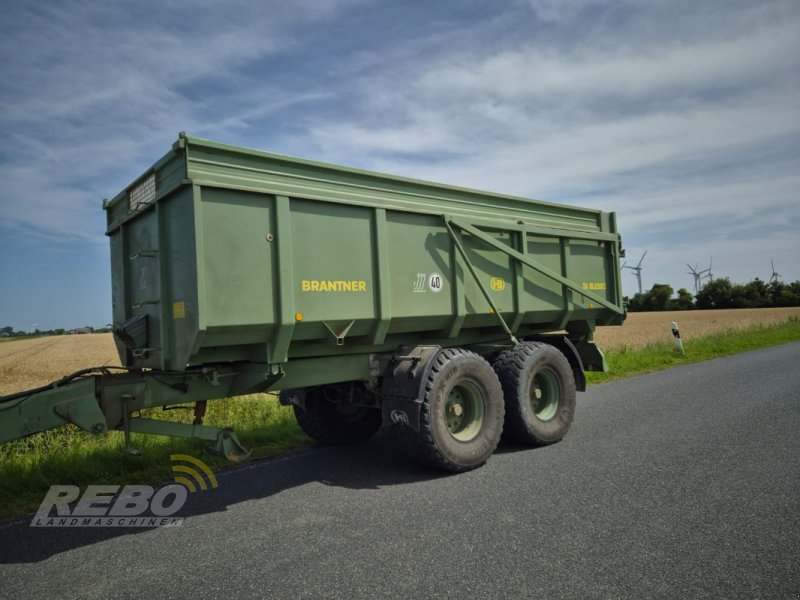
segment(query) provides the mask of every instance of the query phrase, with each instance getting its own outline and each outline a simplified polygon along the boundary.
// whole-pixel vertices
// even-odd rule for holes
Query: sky
[[[705,269],[713,256],[713,275],[743,282],[771,276],[770,259],[785,281],[800,278],[800,2],[786,1],[497,0],[493,1],[387,2],[364,0],[262,1],[21,2],[5,0],[0,30],[0,323],[16,329],[101,326],[111,321],[110,266],[102,198],[113,197],[168,151],[180,131],[216,141],[424,179],[615,212],[630,265],[647,250],[642,273],[645,290],[658,282],[693,289],[686,262]],[[622,278],[627,296],[637,292],[635,275],[626,269]]]

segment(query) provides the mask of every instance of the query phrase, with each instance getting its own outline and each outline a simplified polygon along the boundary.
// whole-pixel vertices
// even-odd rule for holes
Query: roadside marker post
[[[683,355],[685,355],[683,344],[681,339],[680,332],[678,326],[676,322],[672,322],[671,327],[672,333],[674,337],[677,350]]]

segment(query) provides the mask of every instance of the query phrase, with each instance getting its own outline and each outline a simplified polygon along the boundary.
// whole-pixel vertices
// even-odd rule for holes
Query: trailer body
[[[99,433],[114,427],[134,431],[149,427],[129,418],[134,409],[257,391],[306,389],[360,381],[375,397],[355,403],[381,405],[380,387],[392,382],[400,357],[415,356],[414,365],[448,348],[467,349],[485,357],[523,342],[543,341],[565,353],[580,388],[583,369],[604,369],[604,359],[591,340],[595,325],[621,324],[624,318],[619,271],[620,241],[614,213],[536,201],[365,171],[220,144],[181,134],[171,150],[125,190],[104,203],[111,252],[114,336],[122,363],[130,372],[124,375],[90,374],[77,378],[93,377],[97,409],[86,429]],[[49,412],[39,426],[54,426],[57,417],[71,423],[68,410],[52,408],[75,400],[63,390],[68,381],[32,395],[13,395],[16,408]],[[0,403],[0,442],[38,429],[29,425],[5,426],[13,414]],[[283,396],[303,410],[303,393]],[[189,381],[187,385],[164,385],[164,376],[174,382]],[[562,332],[549,341],[542,334]]]
[[[265,363],[285,371],[283,386],[316,377],[301,367],[303,359],[389,352],[403,344],[435,343],[447,346],[500,340],[507,337],[496,315],[500,314],[516,337],[560,330],[587,333],[597,324],[621,323],[621,296],[618,265],[619,241],[613,214],[461,189],[236,148],[181,135],[171,152],[107,205],[112,265],[113,317],[122,364],[138,368],[179,370],[210,363],[241,361]],[[475,227],[501,245],[522,254],[575,284],[577,291],[467,233],[455,241],[450,231],[462,224]],[[479,278],[472,277],[455,244],[460,241]],[[480,289],[481,282],[490,294],[492,307]]]

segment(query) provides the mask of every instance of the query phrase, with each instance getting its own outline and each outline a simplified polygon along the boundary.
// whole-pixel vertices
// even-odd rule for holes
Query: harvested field
[[[708,310],[630,313],[622,327],[598,327],[595,338],[599,347],[603,349],[624,347],[639,348],[658,342],[673,342],[670,326],[672,321],[678,322],[683,341],[729,330],[741,329],[757,325],[767,325],[786,321],[791,317],[800,318],[800,307],[785,308]]]
[[[11,340],[0,342],[0,396],[46,384],[85,367],[120,364],[111,333],[98,334],[54,336],[29,339]],[[638,348],[659,342],[671,342],[670,322],[675,321],[679,324],[683,339],[687,340],[732,329],[740,329],[759,324],[769,324],[786,321],[792,316],[800,318],[800,307],[792,308],[660,312],[656,313],[630,313],[623,327],[599,327],[596,334],[598,345],[604,349],[624,347]]]
[[[120,364],[111,333],[38,337],[40,338],[11,340],[0,343],[0,396],[47,384],[64,376],[87,367]]]

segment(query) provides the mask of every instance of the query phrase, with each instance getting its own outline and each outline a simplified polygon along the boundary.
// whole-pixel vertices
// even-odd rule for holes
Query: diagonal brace
[[[458,222],[449,217],[445,216],[446,225],[453,236],[451,225],[469,233],[487,244],[519,261],[546,276],[579,293],[596,303],[619,314],[624,314],[624,309],[589,291],[583,289],[579,284],[566,278],[538,262],[508,246],[500,243],[484,232],[471,225]]]
[[[467,256],[458,235],[452,227],[449,218],[445,215],[445,225],[452,240],[455,246],[491,308],[493,313],[496,315],[502,327],[507,334],[514,345],[518,344],[518,341],[498,310],[481,280]]]

